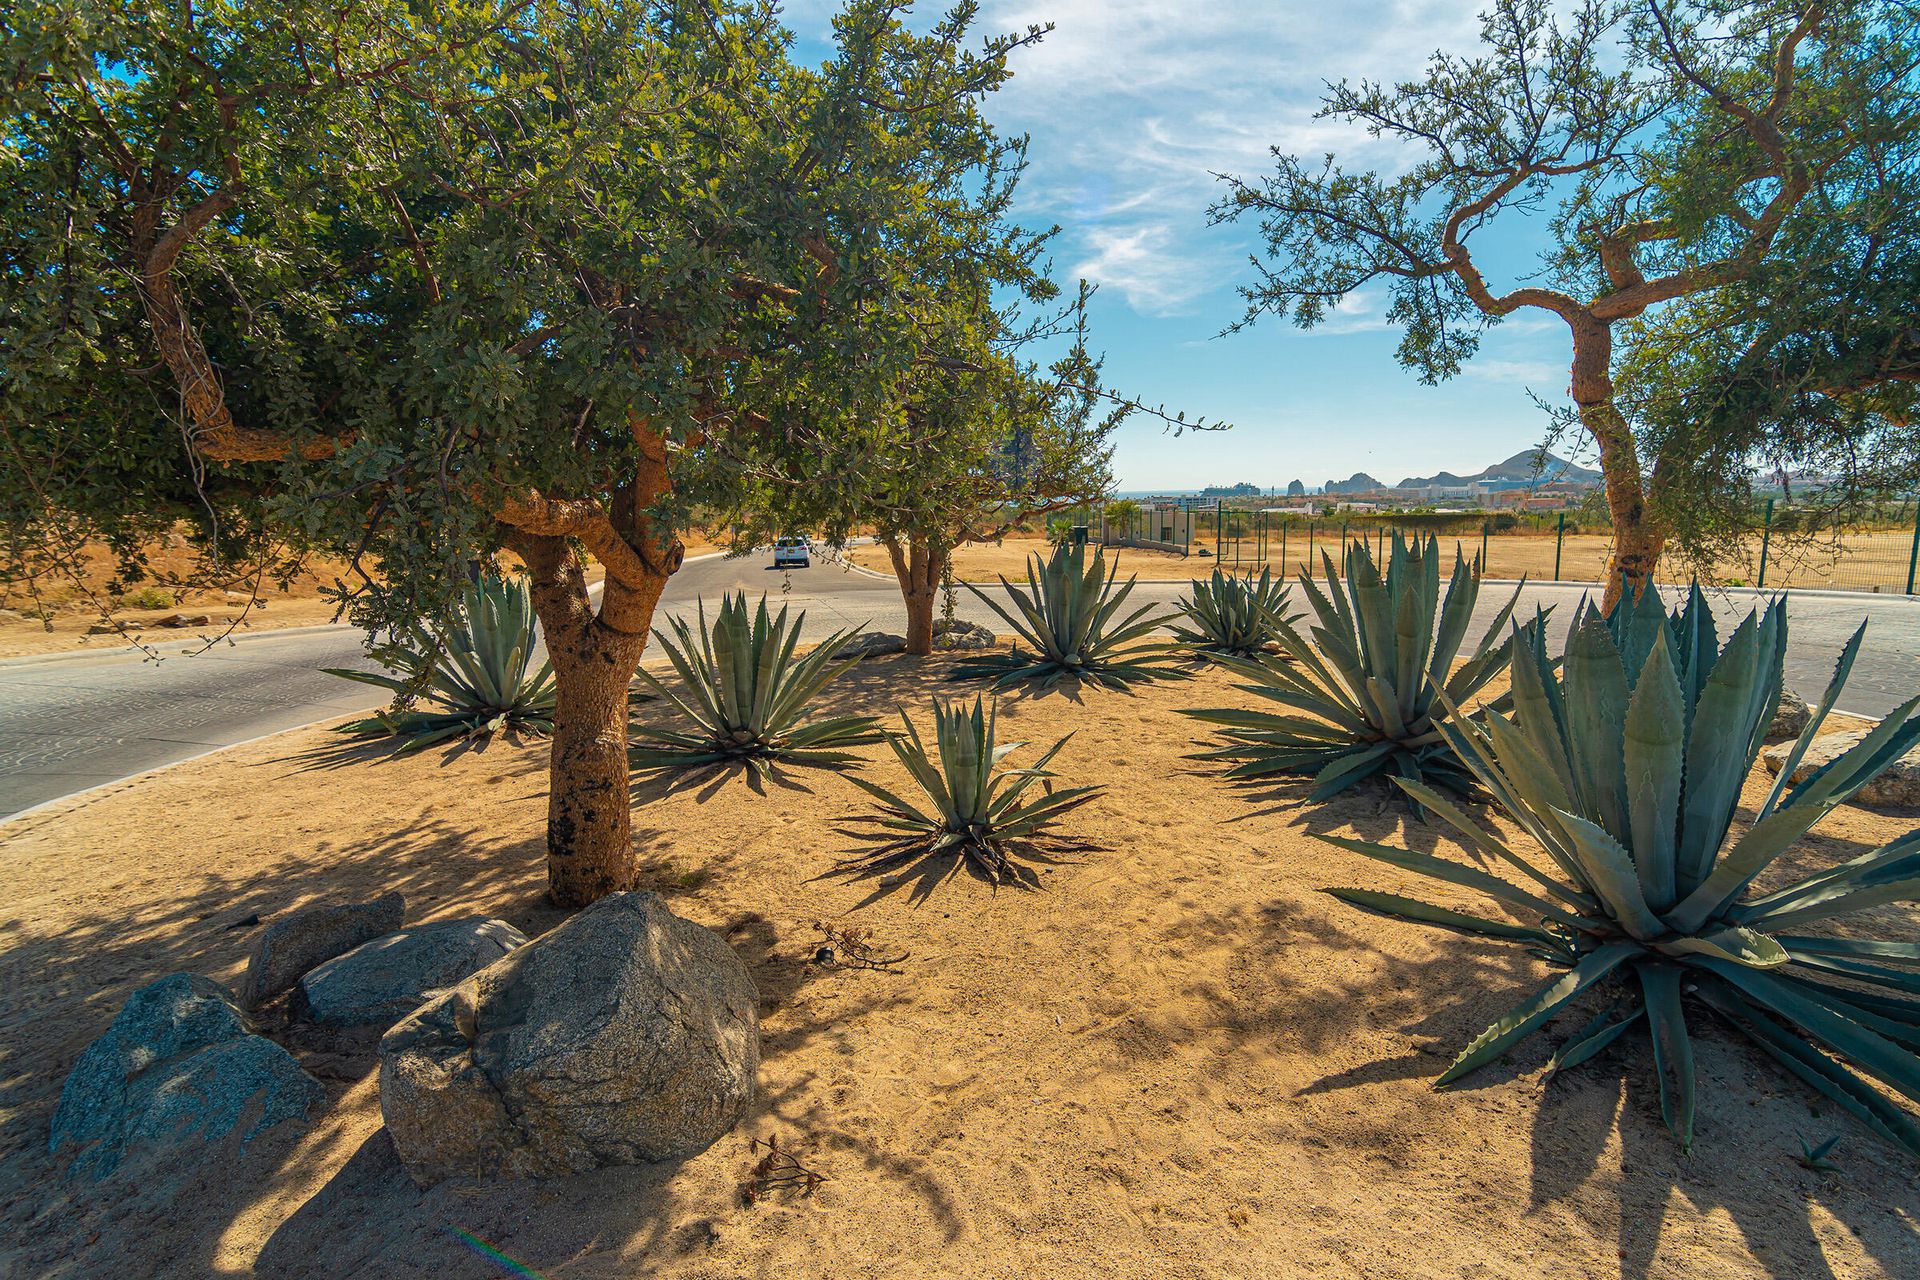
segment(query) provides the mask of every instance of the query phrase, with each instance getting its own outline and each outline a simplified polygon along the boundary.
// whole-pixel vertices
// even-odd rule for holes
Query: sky
[[[1095,347],[1106,351],[1109,384],[1146,402],[1233,424],[1230,431],[1175,435],[1140,417],[1122,428],[1114,457],[1118,490],[1174,490],[1245,481],[1275,487],[1299,477],[1310,487],[1364,470],[1391,485],[1405,476],[1474,471],[1540,443],[1549,421],[1527,392],[1564,403],[1570,350],[1563,325],[1524,312],[1491,332],[1461,375],[1437,387],[1426,387],[1394,360],[1400,333],[1387,323],[1384,285],[1351,293],[1327,322],[1309,332],[1271,315],[1240,334],[1219,335],[1246,310],[1235,288],[1254,278],[1247,256],[1260,250],[1253,220],[1210,228],[1206,209],[1223,192],[1216,171],[1255,177],[1270,169],[1269,147],[1313,157],[1333,150],[1348,167],[1397,168],[1409,154],[1341,122],[1314,119],[1325,81],[1415,78],[1434,49],[1466,51],[1478,42],[1477,0],[982,0],[981,29],[1007,32],[1050,21],[1055,29],[1038,45],[1014,53],[1012,80],[989,100],[987,114],[1002,131],[1030,135],[1030,163],[1016,208],[1026,225],[1061,227],[1053,249],[1055,278],[1070,290],[1076,276],[1098,285],[1093,311]],[[1502,227],[1475,244],[1497,291],[1517,283],[1534,262],[1499,245]],[[793,0],[786,15],[805,53],[827,37],[831,3]]]

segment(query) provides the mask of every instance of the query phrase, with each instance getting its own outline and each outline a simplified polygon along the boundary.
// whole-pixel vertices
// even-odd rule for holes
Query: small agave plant
[[[1539,923],[1514,924],[1370,889],[1328,891],[1356,906],[1423,924],[1517,942],[1564,970],[1479,1034],[1438,1080],[1449,1084],[1497,1058],[1589,990],[1611,1002],[1558,1048],[1554,1070],[1581,1063],[1633,1028],[1643,1026],[1651,1040],[1664,1120],[1684,1146],[1692,1142],[1696,1100],[1689,1010],[1708,1010],[1888,1141],[1920,1155],[1920,1125],[1846,1062],[1912,1100],[1920,1097],[1920,943],[1809,931],[1868,908],[1920,900],[1920,830],[1835,866],[1752,892],[1749,886],[1817,822],[1920,740],[1919,697],[1899,707],[1854,747],[1794,786],[1789,780],[1840,693],[1863,640],[1864,625],[1844,649],[1825,695],[1754,816],[1731,837],[1741,792],[1780,700],[1787,625],[1783,604],[1749,615],[1720,648],[1709,610],[1697,590],[1670,619],[1650,588],[1606,618],[1584,608],[1570,636],[1561,673],[1536,650],[1513,668],[1518,723],[1497,713],[1441,726],[1468,768],[1546,857],[1538,864],[1415,781],[1400,783],[1482,854],[1525,877],[1520,883],[1432,855],[1344,838],[1320,837],[1357,853],[1491,897]]]
[[[1209,580],[1191,580],[1191,596],[1178,602],[1185,624],[1173,626],[1173,636],[1206,656],[1260,657],[1269,643],[1277,641],[1280,625],[1294,621],[1285,614],[1291,589],[1272,578],[1271,570],[1263,567],[1258,576],[1229,574],[1216,567]]]
[[[1225,774],[1231,779],[1279,774],[1311,774],[1310,801],[1324,800],[1382,771],[1413,780],[1428,779],[1459,794],[1471,791],[1471,776],[1442,730],[1446,702],[1462,706],[1504,670],[1512,658],[1513,638],[1502,638],[1520,592],[1507,600],[1465,662],[1455,669],[1477,599],[1479,576],[1458,552],[1443,602],[1440,593],[1440,553],[1437,540],[1406,542],[1396,535],[1384,577],[1364,540],[1347,546],[1343,576],[1336,576],[1332,558],[1323,553],[1325,592],[1304,572],[1298,580],[1317,617],[1311,645],[1291,620],[1279,619],[1275,636],[1290,667],[1224,655],[1221,663],[1249,680],[1235,687],[1279,705],[1284,711],[1228,708],[1186,710],[1184,714],[1223,727],[1225,743],[1189,758],[1237,762]],[[1520,630],[1522,637],[1538,634],[1538,619]]]
[[[450,617],[442,624],[412,631],[374,652],[392,674],[329,668],[326,673],[382,688],[400,697],[425,697],[428,708],[383,712],[339,726],[339,732],[364,735],[392,735],[402,739],[394,754],[406,754],[455,737],[490,734],[507,729],[540,734],[552,733],[557,691],[550,665],[543,659],[536,668],[531,660],[537,646],[536,621],[529,586],[523,578],[484,577],[465,588]]]
[[[858,832],[874,845],[841,865],[854,874],[877,873],[903,863],[947,859],[950,865],[925,882],[915,897],[923,897],[962,865],[970,865],[992,882],[1037,887],[1038,877],[1020,859],[1096,849],[1095,845],[1065,839],[1050,829],[1061,815],[1094,799],[1102,789],[1094,785],[1054,789],[1047,765],[1072,736],[1063,737],[1027,768],[999,769],[1000,762],[1027,743],[997,741],[997,708],[988,713],[977,696],[971,709],[934,702],[934,754],[903,711],[904,733],[889,735],[889,745],[923,791],[925,800],[917,804],[862,778],[849,779],[881,801],[881,812],[852,819],[874,829]],[[1031,794],[1034,783],[1041,783],[1041,795]]]
[[[698,633],[679,617],[668,619],[678,642],[656,630],[655,635],[683,683],[677,690],[642,669],[636,678],[693,723],[693,731],[665,730],[637,724],[632,729],[639,742],[630,749],[630,760],[637,769],[708,766],[741,761],[758,777],[776,762],[836,767],[859,759],[844,749],[880,741],[883,736],[873,716],[840,716],[811,721],[805,718],[806,705],[845,668],[833,663],[854,632],[836,632],[798,660],[793,656],[805,620],[804,611],[789,623],[787,607],[770,617],[764,594],[751,614],[744,591],[724,598],[710,629],[701,603],[697,607]]]
[[[1033,652],[983,654],[955,665],[955,679],[992,679],[994,689],[1033,679],[1048,688],[1071,676],[1119,690],[1130,683],[1177,673],[1158,659],[1165,646],[1136,643],[1167,620],[1146,604],[1116,622],[1135,584],[1133,577],[1115,591],[1118,562],[1108,569],[1102,550],[1096,549],[1089,565],[1084,544],[1062,544],[1044,561],[1036,554],[1029,559],[1026,590],[1000,578],[1017,614],[971,584],[963,584],[1005,620]]]

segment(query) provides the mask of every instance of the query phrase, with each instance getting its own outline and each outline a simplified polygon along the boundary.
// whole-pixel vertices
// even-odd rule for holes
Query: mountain
[[[1464,476],[1444,471],[1430,477],[1407,477],[1400,482],[1399,488],[1418,488],[1431,486],[1460,487],[1479,481],[1497,480],[1583,483],[1598,483],[1603,477],[1599,471],[1584,468],[1551,454],[1547,454],[1536,478],[1534,450],[1527,450],[1485,468],[1479,472]]]
[[[1329,481],[1324,487],[1324,492],[1329,494],[1363,492],[1378,490],[1384,487],[1381,482],[1367,473],[1359,472],[1345,481]]]

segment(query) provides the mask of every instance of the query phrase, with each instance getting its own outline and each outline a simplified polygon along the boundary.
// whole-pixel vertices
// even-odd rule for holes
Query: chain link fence
[[[1614,545],[1608,527],[1584,527],[1576,513],[1306,513],[1224,505],[1196,506],[1128,502],[1085,514],[1091,533],[1105,545],[1147,547],[1247,571],[1265,566],[1289,579],[1302,571],[1320,575],[1329,556],[1338,574],[1348,545],[1364,539],[1379,557],[1395,534],[1437,538],[1444,553],[1451,549],[1481,564],[1488,579],[1588,582],[1603,581]],[[1882,520],[1838,529],[1805,530],[1792,523],[1799,513],[1770,502],[1758,520],[1759,530],[1736,551],[1703,568],[1671,553],[1662,560],[1655,580],[1680,584],[1696,578],[1708,585],[1783,589],[1838,589],[1914,596],[1920,571],[1920,500],[1886,511]]]

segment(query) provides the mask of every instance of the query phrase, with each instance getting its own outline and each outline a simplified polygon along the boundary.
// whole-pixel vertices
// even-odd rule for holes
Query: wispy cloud
[[[1347,294],[1329,309],[1324,320],[1307,332],[1326,335],[1336,335],[1386,330],[1392,326],[1386,315],[1386,290],[1376,287],[1364,287]]]
[[[1462,375],[1490,382],[1523,385],[1545,394],[1564,387],[1570,379],[1569,365],[1556,365],[1543,360],[1514,359],[1482,355],[1469,360],[1462,368]]]

